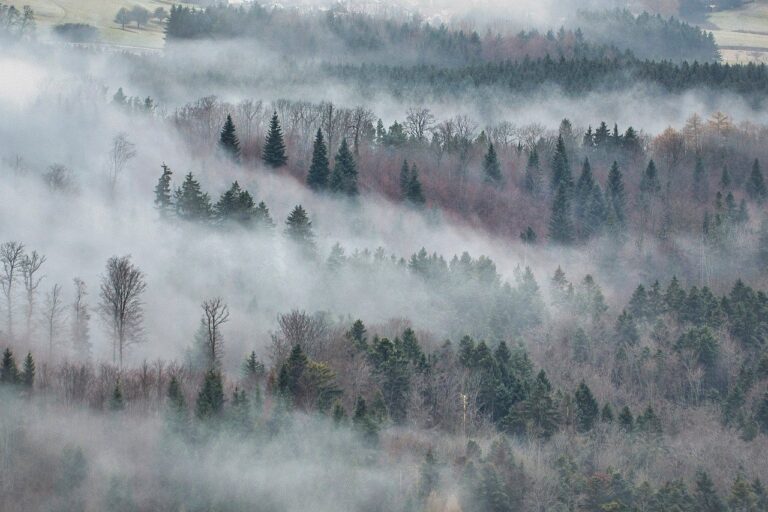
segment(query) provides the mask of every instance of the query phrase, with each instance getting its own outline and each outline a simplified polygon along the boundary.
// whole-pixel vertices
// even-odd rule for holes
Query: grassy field
[[[137,0],[133,1],[109,0],[23,0],[23,4],[30,5],[35,12],[39,29],[43,37],[50,33],[50,28],[57,24],[64,23],[87,23],[99,29],[101,41],[106,43],[144,48],[162,48],[164,40],[163,27],[157,20],[152,20],[148,25],[138,29],[133,25],[124,29],[114,22],[115,13],[122,7],[130,8],[135,5],[140,5],[152,12],[158,7],[163,7],[167,12],[175,2],[160,0]]]
[[[707,20],[719,46],[721,46],[724,60],[728,62],[746,62],[751,61],[768,62],[768,0],[757,0],[739,9],[712,13]]]

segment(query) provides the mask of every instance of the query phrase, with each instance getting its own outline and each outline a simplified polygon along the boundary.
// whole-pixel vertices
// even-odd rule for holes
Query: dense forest
[[[15,81],[0,83],[0,509],[11,511],[366,511],[768,512],[768,184],[768,119],[761,100],[767,82],[765,66],[723,64],[711,34],[674,17],[591,7],[553,29],[526,23],[431,23],[410,12],[386,15],[348,7],[321,9],[262,6],[169,9],[166,49],[158,53],[46,41],[30,8],[0,5],[1,71]]]

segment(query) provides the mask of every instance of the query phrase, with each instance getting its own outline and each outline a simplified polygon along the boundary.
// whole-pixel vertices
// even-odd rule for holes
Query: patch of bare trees
[[[143,334],[143,308],[142,295],[146,288],[146,284],[143,272],[130,261],[130,256],[119,257],[115,256],[109,259],[106,266],[106,271],[101,278],[99,311],[103,319],[110,329],[113,343],[113,362],[117,361],[122,369],[125,349],[129,346],[142,340]]]

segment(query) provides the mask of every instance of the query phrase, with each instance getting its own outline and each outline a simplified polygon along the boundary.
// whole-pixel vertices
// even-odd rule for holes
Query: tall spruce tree
[[[502,184],[502,177],[501,170],[497,155],[493,143],[491,143],[485,156],[483,162],[484,181],[489,184],[498,187]]]
[[[626,207],[627,199],[622,174],[616,161],[614,161],[611,167],[608,178],[606,193],[606,197],[609,209],[609,215],[612,214],[617,229],[623,230],[626,225]]]
[[[330,170],[326,144],[323,137],[322,130],[318,128],[313,145],[313,152],[310,167],[307,175],[306,182],[309,187],[316,192],[327,189],[330,174]]]
[[[171,214],[173,206],[172,201],[171,181],[172,171],[164,162],[161,166],[163,172],[162,173],[155,188],[155,199],[154,203],[156,208],[162,217],[167,217]]]
[[[403,201],[407,201],[407,199],[410,181],[410,168],[407,160],[404,159],[402,164],[400,173],[399,178],[399,182],[401,198]]]
[[[221,131],[218,145],[222,154],[236,162],[240,162],[240,145],[236,134],[236,130],[230,114],[227,114],[225,123]]]
[[[262,159],[265,164],[272,168],[278,168],[284,166],[287,162],[286,150],[282,131],[280,126],[278,117],[276,112],[274,112],[270,122],[270,127],[266,139],[265,145],[263,149]]]
[[[764,179],[758,159],[755,158],[750,175],[746,183],[746,190],[749,197],[754,201],[761,203],[765,200],[768,193]]]
[[[334,168],[330,181],[330,187],[331,191],[353,197],[358,194],[358,173],[353,155],[348,146],[346,139],[342,139],[342,141],[336,156]]]
[[[529,154],[524,177],[523,187],[526,192],[531,195],[538,194],[541,190],[541,172],[538,152],[536,148],[534,147]]]
[[[17,363],[16,362],[13,353],[10,348],[6,348],[3,354],[2,362],[0,368],[0,383],[5,384],[17,384],[20,379]]]
[[[198,394],[195,413],[198,418],[202,420],[210,420],[218,417],[222,414],[225,399],[224,396],[222,377],[219,371],[212,369],[206,372],[203,385]]]
[[[32,389],[34,385],[36,370],[36,366],[31,352],[28,352],[23,364],[23,370],[20,379],[21,383],[27,388]]]
[[[591,166],[588,158],[585,158],[580,176],[577,182],[574,197],[574,216],[577,226],[578,234],[581,239],[587,239],[593,230],[588,226],[590,205],[595,185],[595,181],[591,170]]]
[[[588,432],[593,428],[598,418],[599,412],[599,406],[588,386],[582,381],[579,385],[575,393],[576,413],[576,421],[577,429],[581,432]]]
[[[174,193],[176,214],[180,219],[192,221],[207,221],[211,219],[213,211],[208,194],[203,192],[199,183],[190,172],[186,176],[184,182]]]
[[[304,255],[314,257],[316,254],[315,237],[311,222],[307,213],[301,205],[297,205],[291,212],[286,221],[285,235],[291,241],[301,248]]]
[[[569,193],[573,185],[573,180],[572,176],[566,148],[562,135],[561,134],[558,138],[552,162],[552,171],[551,188],[554,192],[562,185],[565,191]]]
[[[552,242],[559,244],[566,245],[571,244],[574,240],[574,230],[571,218],[570,199],[565,185],[560,185],[557,189],[553,202],[549,224],[549,237]]]
[[[425,199],[421,183],[419,179],[419,175],[418,168],[413,163],[407,185],[407,189],[406,198],[409,203],[415,206],[421,206],[425,204]]]
[[[700,203],[703,203],[707,201],[708,191],[708,180],[701,155],[697,154],[694,168],[693,179],[693,193],[694,199]]]

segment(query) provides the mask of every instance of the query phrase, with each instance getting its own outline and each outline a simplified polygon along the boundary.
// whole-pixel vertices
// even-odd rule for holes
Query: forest
[[[543,21],[499,4],[500,16],[438,19],[425,1],[415,10],[350,3],[329,5],[171,6],[165,23],[166,47],[158,52],[105,45],[38,28],[32,8],[0,3],[0,504],[0,511],[172,511],[633,512],[768,512],[768,125],[765,65],[724,63],[711,32],[649,4],[620,10],[607,0]]]

